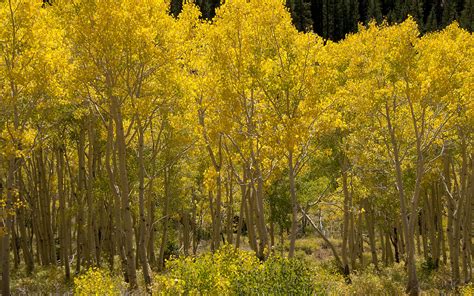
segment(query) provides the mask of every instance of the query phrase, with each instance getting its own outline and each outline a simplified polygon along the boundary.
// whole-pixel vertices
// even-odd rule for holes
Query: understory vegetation
[[[253,252],[240,250],[226,244],[214,253],[206,252],[196,257],[176,257],[167,261],[165,273],[154,273],[154,282],[149,292],[155,295],[362,295],[404,295],[404,284],[406,280],[406,268],[402,262],[376,269],[367,259],[367,266],[359,267],[350,277],[350,283],[330,257],[320,261],[315,260],[316,254],[308,254],[307,250],[316,251],[311,247],[325,242],[311,236],[306,242],[310,245],[297,247],[300,255],[293,259],[273,255],[265,261],[258,261]],[[73,280],[66,282],[59,267],[52,267],[39,269],[32,277],[27,277],[20,271],[14,274],[12,290],[14,295],[28,295],[45,292],[66,294],[71,293],[79,295],[120,295],[127,292],[127,284],[123,279],[119,269],[111,272],[108,268],[90,268],[75,276]],[[471,296],[474,291],[474,286],[470,284],[453,289],[450,283],[448,267],[444,267],[434,270],[428,267],[424,261],[416,263],[420,276],[420,286],[423,295],[437,295],[441,293],[457,294],[463,296]],[[138,289],[133,295],[145,295],[147,291]]]

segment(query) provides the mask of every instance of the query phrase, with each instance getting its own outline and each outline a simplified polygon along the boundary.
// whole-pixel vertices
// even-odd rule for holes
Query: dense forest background
[[[286,0],[286,4],[291,12],[293,23],[299,31],[305,31],[312,30],[323,38],[337,41],[342,39],[348,33],[355,32],[359,22],[366,24],[373,19],[380,23],[385,19],[390,23],[400,23],[410,14],[417,22],[422,32],[427,32],[441,29],[457,20],[463,28],[472,31],[474,27],[474,0],[468,0]],[[204,18],[211,19],[215,14],[215,10],[220,4],[221,0],[196,0],[195,2],[200,8]],[[171,0],[171,11],[175,16],[182,10],[183,0]]]

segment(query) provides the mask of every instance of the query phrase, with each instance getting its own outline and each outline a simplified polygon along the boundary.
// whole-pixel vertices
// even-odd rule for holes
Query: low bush
[[[11,286],[12,294],[17,295],[34,295],[41,294],[47,291],[51,293],[63,294],[69,292],[71,288],[70,283],[67,283],[64,279],[64,271],[59,267],[52,266],[48,267],[38,267],[32,275],[28,276],[23,272],[17,274],[13,273]]]
[[[295,259],[289,259],[272,256],[264,262],[259,262],[254,253],[234,249],[232,245],[227,245],[214,253],[207,253],[195,258],[187,257],[182,257],[170,260],[166,262],[167,274],[156,276],[153,289],[156,294],[173,295],[179,294],[202,295],[262,295],[277,294],[288,295],[303,294],[310,295],[314,292],[312,272],[303,262]]]
[[[228,245],[223,247],[215,253],[206,253],[196,258],[188,257],[182,257],[171,259],[166,262],[167,273],[155,277],[154,291],[160,294],[172,295],[184,293],[189,294],[228,294],[232,289],[233,281],[246,275],[251,274],[259,267],[259,263],[254,254],[249,252],[235,250],[232,246]]]
[[[377,271],[374,266],[370,265],[364,270],[351,275],[352,284],[348,287],[350,295],[404,295],[405,272],[404,269],[403,264],[393,264],[395,265]]]
[[[312,272],[305,263],[300,260],[294,259],[290,259],[279,257],[270,257],[268,260],[261,264],[249,274],[245,274],[234,281],[233,290],[234,294],[247,295],[312,295],[314,290]]]
[[[347,290],[348,288],[343,275],[340,273],[338,268],[330,261],[323,263],[318,265],[313,268],[313,272],[314,276],[313,283],[315,295],[343,295],[348,294]]]
[[[474,295],[474,283],[470,283],[460,288],[460,295],[465,296],[470,296]]]
[[[85,272],[85,273],[74,278],[74,291],[75,295],[120,295],[121,291],[121,286],[119,280],[111,275],[109,271],[97,268],[91,268]]]

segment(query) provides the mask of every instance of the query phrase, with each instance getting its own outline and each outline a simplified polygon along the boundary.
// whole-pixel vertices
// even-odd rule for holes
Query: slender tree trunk
[[[248,184],[246,190],[246,201],[248,201],[245,205],[244,210],[245,214],[245,218],[247,222],[247,229],[250,248],[257,253],[258,249],[257,239],[257,235],[255,229],[254,215],[255,211],[254,204],[255,206],[254,200],[254,196],[253,191],[250,184]]]
[[[50,223],[51,215],[50,210],[49,193],[47,192],[46,175],[46,169],[45,164],[43,158],[43,149],[40,148],[36,155],[36,169],[37,175],[36,184],[38,192],[39,216],[39,227],[41,231],[41,245],[43,265],[49,265],[54,262],[52,249],[54,249],[51,231],[50,227]]]
[[[460,233],[459,229],[460,225],[459,217],[460,213],[459,204],[459,198],[455,198],[458,192],[453,192],[451,185],[453,180],[456,184],[456,178],[455,171],[450,169],[452,161],[451,157],[446,156],[444,160],[444,172],[443,181],[445,186],[446,196],[448,200],[448,217],[447,234],[449,249],[451,267],[452,285],[457,286],[460,282],[459,255],[459,245]]]
[[[221,172],[222,162],[222,134],[219,139],[218,156],[219,162],[217,166],[215,166],[216,172],[216,198],[214,212],[215,219],[215,223],[213,231],[213,251],[219,249],[220,243],[220,238],[222,226],[221,227],[222,220],[221,216],[222,200],[222,176]]]
[[[68,236],[68,232],[70,231],[67,226],[66,213],[66,199],[64,187],[64,171],[63,146],[60,146],[57,150],[57,167],[58,189],[60,213],[59,217],[60,219],[60,233],[61,259],[64,266],[66,280],[70,281],[69,250],[66,237]]]
[[[118,186],[116,181],[117,177],[116,174],[117,170],[115,158],[115,150],[113,146],[114,140],[114,127],[113,120],[111,117],[108,124],[108,132],[106,148],[106,156],[105,164],[109,181],[108,183],[111,192],[114,198],[113,207],[113,229],[113,235],[114,239],[112,247],[116,248],[122,264],[122,270],[123,268],[125,282],[129,282],[128,278],[128,274],[127,261],[125,256],[123,242],[125,238],[119,226],[122,225],[120,193],[120,190]]]
[[[456,209],[453,216],[454,216],[453,222],[452,224],[453,228],[452,233],[453,231],[453,236],[452,249],[450,250],[450,254],[452,263],[453,285],[456,286],[460,284],[460,266],[459,261],[460,257],[461,257],[459,253],[460,251],[460,223],[461,225],[460,217],[456,214],[459,213],[460,211],[459,207],[458,209]],[[456,213],[456,211],[459,211],[459,212]]]
[[[155,265],[155,252],[154,248],[155,236],[155,226],[154,222],[155,218],[155,208],[153,194],[152,195],[153,189],[153,179],[151,179],[149,185],[149,194],[147,208],[148,213],[147,218],[147,225],[146,229],[148,230],[147,242],[147,251],[148,261],[149,265]]]
[[[362,235],[363,227],[363,215],[361,211],[359,211],[357,222],[358,222],[357,241],[357,253],[359,257],[360,266],[363,267],[364,267],[364,259],[363,254],[364,250],[363,241],[363,233]]]
[[[387,258],[386,243],[385,236],[382,227],[380,227],[379,230],[380,247],[381,251],[381,261],[385,264],[383,265],[387,266]]]
[[[13,254],[14,258],[13,259],[14,266],[13,267],[14,270],[18,270],[18,269],[20,262],[19,248],[18,243],[19,239],[18,238],[18,234],[15,225],[16,220],[14,215],[13,217],[12,225],[11,230],[12,228],[11,235],[12,235],[11,240],[11,247]]]
[[[138,250],[140,261],[142,266],[142,270],[147,290],[150,294],[151,276],[151,272],[146,251],[146,232],[145,201],[145,174],[144,151],[144,132],[141,123],[140,119],[138,119],[138,148],[139,176],[139,237]]]
[[[227,180],[228,180],[227,185],[227,198],[228,196],[227,205],[227,227],[226,225],[227,231],[227,243],[229,244],[233,244],[233,224],[232,224],[234,212],[233,214],[233,186],[231,168],[229,168]]]
[[[444,207],[442,201],[442,197],[440,193],[440,192],[444,192],[442,190],[441,184],[438,182],[436,186],[436,208],[437,218],[436,222],[438,235],[439,239],[439,245],[440,251],[443,259],[443,264],[447,264],[447,252],[444,228],[443,227],[443,209]]]
[[[193,255],[196,255],[197,250],[199,242],[198,234],[197,217],[197,203],[196,194],[193,189],[192,196],[192,249]]]
[[[402,166],[399,154],[399,149],[394,127],[392,126],[388,103],[386,105],[386,116],[393,156],[393,162],[396,174],[396,185],[398,190],[402,222],[403,232],[405,236],[405,240],[407,245],[407,252],[406,261],[408,269],[408,280],[406,292],[411,295],[419,295],[419,290],[418,279],[416,273],[415,256],[414,233],[414,221],[415,219],[413,210],[410,214],[411,221],[408,220],[409,209],[406,204],[406,198],[403,180]],[[417,164],[417,183],[422,182],[419,178],[420,169],[423,170],[423,167],[419,164]],[[411,209],[416,209],[416,201]],[[417,198],[415,191],[414,197]]]
[[[258,256],[262,261],[265,257],[264,251],[268,246],[268,235],[265,223],[264,211],[263,196],[263,177],[257,160],[253,156],[255,164],[255,171],[257,179],[257,187],[255,191],[257,222],[257,230],[259,235],[259,239]]]
[[[462,242],[461,246],[462,256],[462,264],[463,278],[465,283],[469,283],[472,278],[471,255],[471,230],[472,222],[471,218],[472,212],[472,197],[471,195],[473,192],[472,188],[473,184],[470,184],[473,178],[474,170],[471,174],[471,178],[469,178],[469,157],[467,153],[467,144],[464,136],[461,145],[462,143],[461,151],[462,155],[461,188],[461,198],[460,205],[463,209],[463,215],[460,219],[460,222],[462,230]],[[462,137],[465,134],[461,133]]]
[[[349,200],[349,209],[348,216],[349,220],[348,237],[349,254],[350,260],[350,266],[353,268],[357,267],[356,266],[356,252],[357,254],[356,245],[356,234],[354,206],[353,204],[352,197]],[[352,180],[350,185],[351,189],[349,193],[351,197],[353,193]]]
[[[243,222],[245,214],[244,211],[245,211],[246,197],[246,193],[247,187],[245,183],[247,182],[246,178],[245,169],[244,171],[244,175],[242,179],[242,181],[240,185],[240,189],[242,197],[241,198],[241,203],[239,213],[239,218],[235,246],[237,250],[240,246],[240,242],[242,233]]]
[[[344,154],[341,168],[342,170],[342,182],[344,198],[343,205],[343,214],[342,241],[342,251],[341,253],[343,268],[344,275],[347,276],[350,274],[350,270],[348,262],[348,246],[349,224],[350,215],[351,207],[350,209],[351,200],[350,202],[351,197],[348,189],[347,178],[348,165],[347,158]]]
[[[17,210],[17,217],[18,225],[20,233],[20,246],[22,250],[23,255],[26,266],[26,271],[29,276],[34,270],[34,260],[32,252],[29,246],[29,238],[27,234],[25,215],[26,209],[21,208]],[[16,179],[18,190],[20,197],[21,201],[25,202],[25,190],[23,186],[21,165],[17,170],[17,175]]]
[[[0,229],[4,232],[1,238],[0,254],[2,271],[2,285],[1,287],[2,295],[10,295],[10,271],[9,262],[10,242],[10,238],[12,230],[12,223],[13,218],[10,213],[11,209],[12,209],[14,177],[15,169],[16,165],[14,156],[10,156],[8,163],[8,169],[6,185],[6,205],[5,210],[1,213],[3,224]],[[1,189],[0,191],[3,191],[3,186]]]
[[[94,207],[93,194],[95,174],[94,167],[95,147],[95,139],[94,120],[92,112],[89,114],[88,125],[88,137],[89,141],[88,158],[87,192],[86,190],[87,204],[88,211],[87,214],[87,244],[88,254],[86,257],[88,260],[87,264],[90,266],[94,264],[94,260],[98,257],[97,254],[95,234],[95,217],[96,215]]]
[[[463,253],[465,265],[464,268],[464,282],[469,283],[472,279],[472,238],[472,228],[473,220],[472,213],[474,209],[473,205],[474,203],[474,152],[471,155],[471,167],[470,182],[470,186],[465,186],[467,191],[469,187],[471,192],[466,192],[465,209],[465,213],[463,229]]]
[[[387,230],[387,232],[385,232],[385,239],[386,261],[386,265],[392,264],[394,261],[394,256],[392,251],[391,244],[390,240],[391,240],[390,234]]]
[[[82,129],[79,133],[78,148],[77,152],[78,156],[78,167],[79,165],[77,192],[76,196],[78,208],[77,221],[77,238],[76,242],[77,246],[76,269],[76,273],[80,273],[83,256],[86,261],[89,255],[86,249],[84,242],[84,232],[83,228],[84,222],[84,207],[80,206],[84,199],[86,180],[85,157],[85,137]]]
[[[378,263],[376,245],[375,224],[374,213],[373,209],[368,200],[365,200],[366,208],[365,216],[366,220],[367,230],[368,230],[369,238],[371,253],[372,264],[378,269]]]
[[[222,139],[223,135],[219,133],[218,146],[218,153],[217,158],[211,146],[211,144],[206,131],[205,118],[205,111],[201,108],[198,112],[198,117],[199,123],[203,129],[202,135],[206,143],[206,148],[208,152],[212,162],[214,168],[216,172],[216,195],[215,208],[211,209],[213,213],[213,222],[211,250],[214,251],[218,249],[220,244],[221,222],[221,205],[222,183],[221,169],[222,167]]]
[[[289,173],[290,193],[291,199],[292,215],[292,219],[290,239],[289,258],[293,258],[295,254],[295,246],[297,231],[297,220],[298,206],[296,194],[295,178],[294,163],[293,156],[293,152],[291,149],[288,154],[288,167]]]
[[[184,255],[187,256],[189,255],[190,241],[189,232],[190,234],[190,224],[189,213],[187,210],[183,209],[181,212],[183,227],[183,245]]]
[[[158,266],[159,271],[162,271],[164,268],[165,258],[165,251],[167,246],[168,234],[169,209],[170,193],[170,175],[169,168],[165,168],[164,173],[164,196],[163,219],[164,219],[163,224],[162,240],[161,241]]]
[[[122,224],[124,235],[125,252],[127,263],[127,272],[130,286],[130,290],[135,290],[137,287],[135,260],[135,256],[133,244],[133,233],[132,216],[130,206],[129,193],[130,193],[128,181],[126,150],[126,144],[122,116],[118,99],[112,95],[110,95],[111,103],[111,112],[113,116],[115,124],[115,130],[117,150],[118,170],[119,176],[120,192],[122,208]]]
[[[424,223],[425,225],[425,212],[422,207],[420,212],[416,215],[417,222],[415,228],[415,232],[417,232],[416,237],[417,235],[417,255],[421,257],[422,253],[426,260],[428,255],[427,252],[427,246],[425,230]]]

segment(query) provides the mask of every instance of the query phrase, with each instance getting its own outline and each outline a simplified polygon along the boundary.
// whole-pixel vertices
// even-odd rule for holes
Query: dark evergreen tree
[[[176,17],[177,16],[178,16],[182,9],[183,5],[183,0],[171,0],[170,3],[170,13]]]
[[[406,4],[404,0],[396,0],[393,8],[389,13],[388,21],[391,23],[398,23],[404,20],[406,17],[408,13]]]
[[[323,33],[323,37],[326,39],[334,39],[333,32],[334,34],[334,20],[333,16],[334,12],[333,5],[332,1],[324,0],[322,2],[322,6],[323,14],[322,12],[323,20],[323,29],[324,27]]]
[[[324,25],[323,16],[323,0],[311,0],[311,10],[313,27],[313,31],[320,36],[324,36],[323,31],[324,33],[324,28],[323,23]]]
[[[407,0],[405,3],[406,6],[407,16],[409,15],[413,17],[422,28],[424,24],[423,2],[422,0]]]
[[[433,6],[425,22],[425,30],[423,31],[433,31],[438,29],[438,24],[436,12],[436,8],[437,7]]]
[[[467,30],[471,31],[471,33],[474,29],[474,0],[465,0],[464,2],[463,9],[461,13],[460,21],[460,25]]]
[[[452,23],[453,21],[457,19],[458,15],[458,2],[455,0],[446,0],[442,1],[442,7],[443,11],[442,16],[442,25],[443,27],[448,25]]]
[[[368,1],[367,10],[367,16],[366,20],[369,21],[372,19],[374,19],[379,23],[381,22],[383,18],[382,13],[382,4],[380,0],[370,0]]]
[[[203,19],[211,19],[214,17],[216,8],[220,6],[220,0],[196,0],[195,2],[200,8],[202,15]]]
[[[335,8],[334,21],[335,19],[334,26],[334,38],[338,40],[344,38],[345,34],[344,27],[344,21],[345,23],[344,14],[344,0],[340,0],[342,1],[335,1]]]
[[[300,31],[310,31],[312,28],[313,22],[312,18],[311,3],[309,0],[286,0],[286,4],[292,16],[293,22],[296,28]]]
[[[357,31],[359,19],[360,18],[359,13],[359,0],[346,0],[345,3],[345,15],[344,19],[346,20],[344,29],[346,33],[355,32]]]

